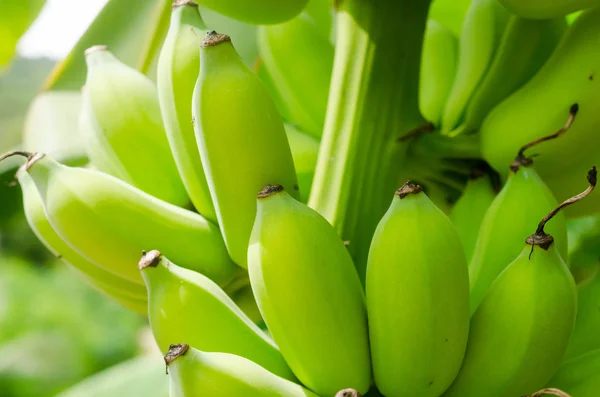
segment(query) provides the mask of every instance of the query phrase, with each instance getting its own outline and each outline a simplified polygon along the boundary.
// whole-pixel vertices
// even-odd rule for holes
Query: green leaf
[[[0,3],[0,72],[10,63],[15,53],[17,42],[37,16],[43,7],[45,0],[2,0]]]

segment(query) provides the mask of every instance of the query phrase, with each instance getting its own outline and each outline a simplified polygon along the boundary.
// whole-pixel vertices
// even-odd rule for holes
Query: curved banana
[[[282,121],[259,78],[247,68],[236,53],[228,36],[210,32],[201,44],[201,72],[195,88],[193,100],[193,112],[197,139],[211,194],[228,251],[234,262],[246,268],[248,243],[256,212],[255,194],[267,183],[281,183],[295,196],[299,197],[297,181],[293,160]]]
[[[456,76],[441,119],[441,131],[445,134],[449,133],[460,124],[464,116],[465,108],[480,82],[484,77],[493,59],[509,16],[508,12],[495,0],[473,0],[468,10],[463,24],[460,38],[459,55]]]
[[[298,183],[300,190],[300,196],[303,203],[307,202],[309,197],[319,152],[319,141],[310,136],[305,134],[289,124],[285,124],[285,128],[295,167]]]
[[[592,279],[582,284],[578,285],[578,307],[576,320],[565,358],[567,360],[574,358],[595,349],[600,349],[600,274],[597,273]],[[596,261],[596,269],[599,270],[600,266]]]
[[[421,64],[419,90],[419,108],[424,118],[439,128],[443,111],[454,82],[456,71],[458,52],[458,40],[451,31],[434,20],[428,19],[424,37]]]
[[[468,279],[467,264],[458,233],[446,215],[433,204],[418,185],[413,184],[409,181],[397,191],[390,208],[379,223],[372,240],[368,258],[366,278],[366,292],[371,350],[376,388],[388,397],[417,396],[437,397],[450,385],[458,372],[465,352],[469,326]]]
[[[140,252],[156,246],[188,268],[199,271],[219,283],[227,283],[232,279],[238,269],[229,258],[218,228],[199,215],[159,200],[109,175],[93,170],[69,167],[59,164],[43,154],[29,154],[28,161],[23,168],[32,178],[41,197],[46,215],[57,234],[78,253],[97,265],[130,281],[144,285],[141,276],[135,265],[138,261]]]
[[[85,89],[83,91],[83,103],[80,118],[80,127],[85,148],[91,161],[96,168],[119,178],[162,200],[184,207],[189,203],[189,199],[179,176],[164,129],[155,86],[148,77],[121,62],[109,52],[105,46],[96,46],[86,50],[86,60],[88,69]]]
[[[258,27],[258,44],[260,56],[280,95],[289,108],[291,120],[287,120],[317,139],[321,138],[325,119],[333,63],[334,49],[327,35],[323,35],[317,28],[316,24],[308,14],[303,14],[283,24]]]
[[[170,345],[165,361],[170,378],[170,397],[199,397],[203,396],[220,397],[240,396],[249,397],[318,397],[316,394],[297,384],[276,375],[252,361],[236,355],[222,352],[206,352],[198,350],[186,344]]]
[[[472,132],[478,130],[486,116],[494,107],[527,82],[544,64],[551,55],[565,32],[567,27],[565,18],[557,18],[545,20],[534,20],[511,16],[503,35],[496,54],[486,74],[474,93],[466,109],[464,123],[460,128],[462,132]]]
[[[574,324],[577,310],[577,294],[574,280],[554,243],[555,239],[545,231],[545,225],[563,208],[584,198],[592,192],[596,184],[597,172],[595,166],[588,173],[589,186],[584,192],[565,201],[548,213],[538,225],[536,232],[527,238],[525,246],[517,257],[495,281],[471,319],[469,339],[465,356],[460,372],[451,387],[444,393],[443,397],[473,397],[477,396],[506,397],[529,395],[543,387],[557,370],[565,353]]]
[[[365,300],[360,281],[347,250],[334,228],[318,213],[293,198],[279,185],[267,185],[258,195],[258,209],[248,249],[248,267],[252,288],[262,315],[268,328],[286,360],[300,381],[310,389],[321,395],[333,396],[340,390],[351,387],[363,393],[368,390],[371,382],[371,372]]]
[[[456,228],[460,237],[468,263],[471,261],[478,237],[483,218],[494,200],[495,196],[495,192],[490,179],[486,174],[479,172],[473,174],[467,183],[465,189],[460,197],[453,206],[450,213],[450,219]]]
[[[562,124],[566,113],[575,102],[579,105],[577,121],[560,141],[550,142],[539,148],[540,157],[536,161],[536,167],[542,177],[557,196],[568,189],[573,189],[574,176],[584,172],[589,165],[600,162],[600,143],[594,134],[600,127],[600,115],[595,109],[600,100],[600,91],[597,87],[600,76],[596,72],[600,67],[600,54],[597,50],[600,46],[600,8],[583,12],[568,30],[551,56],[537,74],[522,87],[493,109],[485,119],[480,131],[482,155],[500,174],[506,174],[504,166],[523,144],[545,135],[548,131],[557,130]],[[578,206],[574,206],[567,211],[567,216],[577,216],[599,212],[600,198],[594,197]]]
[[[199,13],[197,4],[191,1],[176,1],[173,5],[173,10],[168,34],[162,47],[158,61],[157,80],[158,98],[168,140],[182,180],[191,201],[197,211],[210,221],[216,223],[217,219],[197,145],[192,122],[192,113],[191,106],[194,87],[199,73],[200,59],[198,44],[204,34],[206,27]]]
[[[506,183],[491,204],[482,221],[472,258],[469,265],[471,313],[474,313],[495,280],[522,250],[522,244],[527,235],[527,231],[545,214],[557,205],[557,201],[532,166],[517,164],[511,172]],[[567,235],[564,217],[561,212],[548,227],[550,233],[556,237],[556,248],[562,258],[567,258]]]
[[[144,255],[138,263],[148,291],[148,314],[152,331],[159,348],[163,351],[167,349],[172,340],[186,340],[203,350],[225,352],[244,356],[276,374],[291,380],[295,378],[276,346],[235,304],[227,294],[208,278],[198,273],[180,267],[171,262],[157,251],[153,250]]]
[[[600,6],[600,0],[529,0],[525,1],[519,0],[499,0],[501,4],[507,8],[510,12],[523,18],[538,19],[546,19],[565,16],[576,11]]]
[[[563,391],[574,397],[597,397],[600,386],[600,349],[597,349],[565,362],[560,367],[547,384],[550,387],[558,388]]]
[[[197,0],[198,3],[219,13],[240,21],[252,24],[274,24],[283,22],[292,18],[301,12],[307,4],[309,0],[288,0],[284,1],[276,0]]]

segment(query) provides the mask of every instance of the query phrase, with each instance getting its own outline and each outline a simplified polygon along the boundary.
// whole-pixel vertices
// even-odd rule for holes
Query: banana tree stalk
[[[368,249],[373,231],[392,198],[398,182],[397,177],[401,169],[407,144],[396,139],[408,131],[425,123],[418,109],[418,86],[422,41],[430,0],[342,0],[338,5],[337,43],[325,127],[309,204],[326,218],[347,242],[362,280],[364,274]]]

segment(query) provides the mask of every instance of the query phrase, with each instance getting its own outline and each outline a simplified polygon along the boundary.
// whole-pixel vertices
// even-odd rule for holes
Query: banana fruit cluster
[[[472,0],[465,11],[461,34],[435,15],[427,22],[422,50],[419,107],[428,124],[411,143],[448,155],[447,148],[475,139],[487,166],[473,170],[465,188],[458,182],[446,181],[463,194],[450,206],[436,187],[408,180],[386,198],[390,204],[371,237],[365,273],[360,275],[348,244],[319,212],[307,205],[327,113],[329,87],[336,45],[332,41],[332,11],[325,0],[293,1],[204,0],[199,3],[231,17],[257,24],[260,61],[253,70],[243,62],[229,36],[210,30],[201,17],[198,5],[190,0],[176,0],[169,29],[159,57],[156,82],[121,62],[106,46],[94,46],[85,53],[88,69],[79,124],[90,162],[85,168],[62,165],[43,153],[10,152],[0,158],[21,155],[27,159],[18,172],[27,220],[42,243],[86,282],[124,306],[147,316],[157,345],[165,354],[171,397],[221,396],[282,397],[384,396],[389,397],[513,397],[549,394],[594,397],[600,395],[600,269],[597,258],[569,248],[570,232],[563,208],[573,205],[572,215],[600,212],[594,190],[600,142],[590,136],[600,123],[596,70],[600,70],[600,6],[599,1],[549,1]],[[568,28],[565,13],[596,5],[583,13]],[[581,192],[586,171],[589,186]]]

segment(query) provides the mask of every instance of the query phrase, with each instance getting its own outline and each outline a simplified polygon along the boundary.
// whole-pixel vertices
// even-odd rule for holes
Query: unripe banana
[[[600,349],[597,349],[565,362],[560,367],[548,383],[548,386],[558,388],[563,391],[574,397],[597,397],[600,389]]]
[[[91,161],[98,170],[106,172],[119,178],[162,200],[181,206],[187,206],[189,200],[176,167],[163,126],[156,89],[153,82],[143,74],[121,62],[109,52],[105,46],[96,46],[86,50],[86,59],[88,70],[86,85],[83,91],[83,104],[80,119],[80,127],[86,150]]]
[[[283,22],[292,18],[301,12],[309,1],[307,0],[288,0],[284,1],[276,0],[200,0],[198,3],[224,15],[240,21],[252,24],[274,24]]]
[[[429,10],[428,18],[435,20],[448,29],[456,36],[460,36],[463,23],[467,12],[472,0],[435,0],[431,2]]]
[[[468,263],[471,261],[474,252],[483,218],[488,210],[495,197],[495,192],[490,179],[487,175],[481,172],[475,172],[467,183],[465,189],[460,197],[453,206],[450,215],[450,219],[456,228],[460,237]]]
[[[508,12],[495,0],[473,0],[465,17],[460,38],[460,43],[458,63],[456,77],[444,110],[441,122],[442,132],[447,134],[460,124],[466,107],[474,92],[487,71],[496,51],[509,16]]]
[[[248,268],[253,291],[262,315],[273,337],[294,373],[303,384],[320,395],[334,396],[339,390],[351,387],[363,393],[369,389],[371,378],[366,309],[362,287],[348,251],[332,226],[315,211],[294,199],[279,185],[268,185],[258,194],[258,209],[248,249]]]
[[[543,387],[557,370],[565,353],[574,323],[577,309],[577,296],[575,283],[564,261],[556,248],[553,237],[545,232],[545,226],[560,210],[588,196],[596,186],[597,170],[594,166],[587,175],[589,187],[583,192],[565,201],[548,213],[538,225],[535,233],[527,237],[525,246],[517,257],[496,280],[472,317],[466,354],[460,371],[452,386],[444,393],[444,397],[477,397],[485,395],[491,397],[510,397],[528,395]]]
[[[535,19],[545,19],[559,17],[563,17],[570,13],[581,10],[600,6],[600,0],[529,0],[525,1],[521,0],[499,0],[510,12],[521,17]]]
[[[148,315],[154,336],[161,351],[165,351],[172,340],[186,340],[205,351],[216,351],[236,354],[247,358],[280,376],[293,380],[295,378],[276,346],[235,304],[227,294],[208,278],[198,273],[179,267],[154,250],[144,255],[138,263],[148,291]]]
[[[578,103],[580,110],[571,131],[558,142],[550,142],[539,150],[540,157],[536,162],[536,168],[553,192],[558,196],[567,189],[575,189],[573,176],[584,172],[589,165],[600,162],[600,144],[594,133],[600,128],[600,117],[596,109],[600,99],[600,91],[597,86],[600,78],[596,71],[600,69],[600,54],[597,50],[600,46],[600,8],[585,11],[568,30],[551,56],[541,69],[522,87],[493,109],[481,127],[481,149],[484,157],[500,174],[505,174],[504,164],[510,161],[516,150],[525,143],[558,129],[562,124],[564,115],[573,103]],[[597,196],[567,210],[567,216],[577,216],[599,212],[600,198]]]
[[[200,157],[193,127],[191,105],[194,87],[199,73],[200,59],[198,44],[206,29],[205,25],[199,13],[197,4],[189,0],[178,1],[174,2],[169,31],[161,50],[158,62],[157,79],[158,97],[168,140],[183,183],[196,210],[209,220],[216,223],[216,216]]]
[[[193,110],[197,140],[216,212],[229,254],[237,265],[246,267],[248,243],[256,212],[255,194],[267,183],[278,183],[284,185],[294,197],[299,198],[297,180],[292,157],[282,120],[258,77],[245,66],[234,49],[228,36],[210,32],[201,44],[201,71],[196,86],[193,99]]]
[[[323,35],[317,28],[316,24],[308,14],[303,14],[283,24],[258,27],[258,43],[260,56],[280,95],[289,108],[291,119],[287,121],[299,126],[303,131],[318,139],[322,135],[328,98],[329,88],[333,63],[334,49],[327,35]]]
[[[566,30],[567,25],[564,18],[559,18],[544,20],[533,20],[512,16],[507,25],[495,56],[485,76],[477,88],[466,109],[464,124],[460,128],[461,132],[470,132],[477,131],[485,118],[492,109],[503,100],[526,83],[540,69],[550,56]]]
[[[439,128],[441,120],[443,110],[453,85],[456,71],[458,53],[458,41],[451,31],[430,18],[427,22],[423,44],[421,63],[419,91],[419,108],[424,118]]]
[[[465,352],[469,326],[468,279],[467,264],[458,233],[446,215],[433,204],[419,186],[408,181],[396,194],[389,209],[377,227],[370,247],[366,278],[366,290],[371,347],[375,385],[386,397],[419,396],[439,396],[451,383],[457,374]]]
[[[301,201],[306,203],[309,197],[319,152],[319,141],[308,135],[301,132],[293,126],[286,124],[285,128],[293,159],[300,191]]]
[[[593,350],[600,349],[600,273],[597,273],[592,279],[582,284],[578,285],[578,307],[576,320],[565,358],[567,360],[574,358]],[[600,268],[600,265],[596,264],[596,269]]]
[[[31,154],[23,152],[14,152],[7,155],[22,154],[29,158],[23,168],[32,178],[42,199],[44,210],[53,228],[62,239],[77,252],[92,262],[121,277],[136,283],[143,284],[141,276],[135,265],[138,261],[140,252],[155,246],[188,268],[199,271],[219,283],[228,283],[238,270],[228,256],[218,227],[197,214],[159,200],[111,176],[94,170],[64,166],[41,154]]]
[[[264,320],[263,320],[254,297],[252,289],[250,285],[241,288],[232,294],[230,295],[236,306],[238,306],[250,320],[259,326],[259,327],[264,328]]]
[[[206,352],[198,350],[186,344],[178,344],[170,346],[165,358],[170,378],[170,397],[229,397],[233,396],[256,397],[318,397],[316,394],[297,384],[276,375],[252,361],[236,355],[220,352]]]

